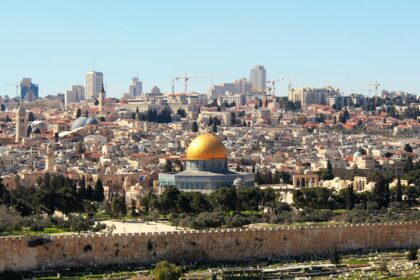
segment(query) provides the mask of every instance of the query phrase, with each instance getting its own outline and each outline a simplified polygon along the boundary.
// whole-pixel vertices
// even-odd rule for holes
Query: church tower
[[[28,120],[26,115],[26,111],[22,104],[23,103],[21,103],[17,111],[16,116],[16,141],[17,143],[21,143],[23,138],[25,138],[27,135]]]
[[[105,117],[106,119],[106,106],[105,102],[106,96],[106,92],[105,92],[103,84],[102,85],[102,89],[99,95],[99,108],[101,116]]]
[[[48,145],[47,148],[45,158],[45,172],[51,173],[55,173],[56,171],[55,160],[55,156],[50,145]]]

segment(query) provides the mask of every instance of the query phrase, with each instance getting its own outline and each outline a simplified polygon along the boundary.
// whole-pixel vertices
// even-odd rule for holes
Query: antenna
[[[172,83],[172,93],[174,93],[174,85],[175,77],[173,72]]]

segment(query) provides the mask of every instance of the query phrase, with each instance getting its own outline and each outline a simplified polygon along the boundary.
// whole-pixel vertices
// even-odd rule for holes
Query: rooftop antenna
[[[174,93],[174,85],[175,77],[173,72],[172,83],[172,93]]]

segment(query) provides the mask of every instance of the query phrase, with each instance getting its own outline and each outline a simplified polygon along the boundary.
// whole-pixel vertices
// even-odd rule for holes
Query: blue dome
[[[98,125],[98,120],[96,118],[90,117],[89,117],[86,122],[85,125]]]
[[[73,123],[71,127],[71,130],[78,129],[76,128],[84,127],[86,123],[88,118],[86,117],[80,117],[76,119]]]
[[[41,130],[39,128],[35,128],[32,133],[37,134],[41,134]]]

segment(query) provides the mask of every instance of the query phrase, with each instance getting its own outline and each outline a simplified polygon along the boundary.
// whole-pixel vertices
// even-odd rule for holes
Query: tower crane
[[[376,81],[372,84],[366,86],[371,87],[375,90],[375,96],[378,96],[378,90],[380,86],[380,83],[377,81]]]
[[[190,76],[186,73],[182,76],[175,77],[175,80],[183,80],[184,82],[184,93],[188,93],[188,81],[193,78],[201,78],[212,77],[216,75],[204,75]]]
[[[16,88],[16,95],[17,99],[19,97],[19,93],[18,93],[20,85],[19,83],[6,83],[6,85],[13,86]]]
[[[272,89],[273,93],[273,96],[275,96],[275,92],[276,86],[275,87],[276,82],[283,81],[288,81],[288,89],[292,88],[291,87],[291,78],[289,77],[287,78],[283,78],[272,80],[267,81],[267,84],[271,84],[271,87],[268,87],[269,93]]]

